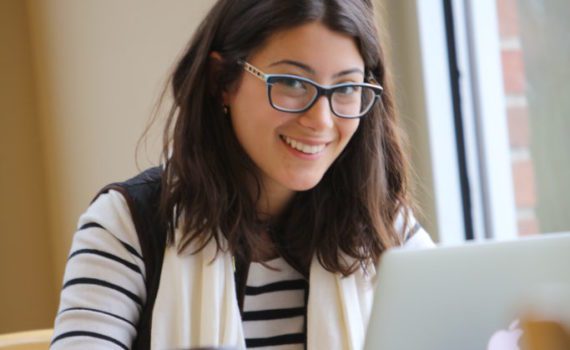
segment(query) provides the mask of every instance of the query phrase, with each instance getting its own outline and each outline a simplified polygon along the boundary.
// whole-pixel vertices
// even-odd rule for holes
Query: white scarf
[[[245,342],[240,314],[236,297],[232,257],[229,253],[219,252],[216,257],[216,242],[212,240],[197,254],[177,254],[176,248],[168,247],[165,252],[160,283],[153,312],[151,342],[151,349],[163,349],[214,346],[232,346],[245,350]],[[326,271],[315,257],[310,268],[310,290],[307,311],[307,349],[344,349],[359,350],[363,348],[373,300],[373,283],[375,271],[372,265],[367,271],[360,270],[347,277]],[[405,245],[413,247],[434,245],[425,231],[420,231]]]

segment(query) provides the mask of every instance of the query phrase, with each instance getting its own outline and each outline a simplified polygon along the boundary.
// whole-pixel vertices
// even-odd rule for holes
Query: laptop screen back
[[[462,246],[440,248],[416,251],[394,250],[383,254],[378,271],[378,282],[366,342],[366,349],[398,350],[412,349],[433,350],[449,349],[477,350],[494,348],[491,343],[508,342],[514,340],[514,350],[521,331],[517,322],[521,315],[546,290],[570,287],[570,234],[558,234],[530,238],[507,242],[470,243]],[[511,350],[504,345],[500,349]]]

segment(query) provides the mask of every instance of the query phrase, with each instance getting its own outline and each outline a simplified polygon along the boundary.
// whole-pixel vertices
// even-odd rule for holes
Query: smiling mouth
[[[284,135],[280,135],[281,139],[288,145],[292,148],[300,152],[307,154],[315,154],[319,153],[323,151],[327,144],[313,145],[311,145],[305,144],[301,142],[288,137]]]

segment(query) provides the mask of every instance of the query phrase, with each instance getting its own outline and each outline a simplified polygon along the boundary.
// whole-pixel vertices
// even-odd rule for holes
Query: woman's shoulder
[[[75,347],[80,348],[92,347],[105,348],[114,343],[124,348],[128,348],[136,336],[136,324],[140,311],[146,300],[145,279],[146,275],[145,266],[137,236],[126,199],[119,191],[109,190],[99,194],[79,219],[77,232],[75,233],[66,266],[59,308],[55,321],[52,345],[54,349]],[[94,334],[91,338],[80,337],[81,333]]]
[[[403,208],[399,213],[395,221],[394,226],[396,233],[400,235],[403,247],[413,249],[434,247],[435,245],[431,237],[416,218],[412,210],[408,208]]]
[[[435,247],[435,244],[428,232],[421,227],[420,229],[403,243],[403,247],[407,249],[413,249],[430,248]]]
[[[162,171],[159,167],[155,167],[146,170],[126,181],[113,183],[106,186],[101,189],[85,212],[79,219],[79,228],[85,225],[98,225],[115,235],[124,236],[130,241],[136,241],[137,236],[136,231],[136,223],[148,217],[157,210],[159,197]]]
[[[137,234],[130,210],[126,199],[122,193],[114,190],[110,190],[99,195],[79,218],[75,239],[86,239],[82,236],[88,235],[92,240],[96,237],[105,237],[108,235],[113,237],[127,247],[133,247],[127,250],[134,250],[138,256],[141,254]],[[92,231],[93,229],[98,230],[105,231],[107,235],[99,235]]]

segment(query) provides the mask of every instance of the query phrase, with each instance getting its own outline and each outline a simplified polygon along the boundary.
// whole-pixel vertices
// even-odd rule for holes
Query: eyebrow
[[[310,74],[315,75],[316,73],[314,69],[307,65],[303,63],[297,61],[285,59],[286,60],[282,60],[272,63],[268,67],[285,64],[286,65],[291,65],[299,68],[305,71]],[[362,69],[356,68],[344,70],[333,75],[333,78],[336,78],[354,73],[359,73],[365,75]]]

